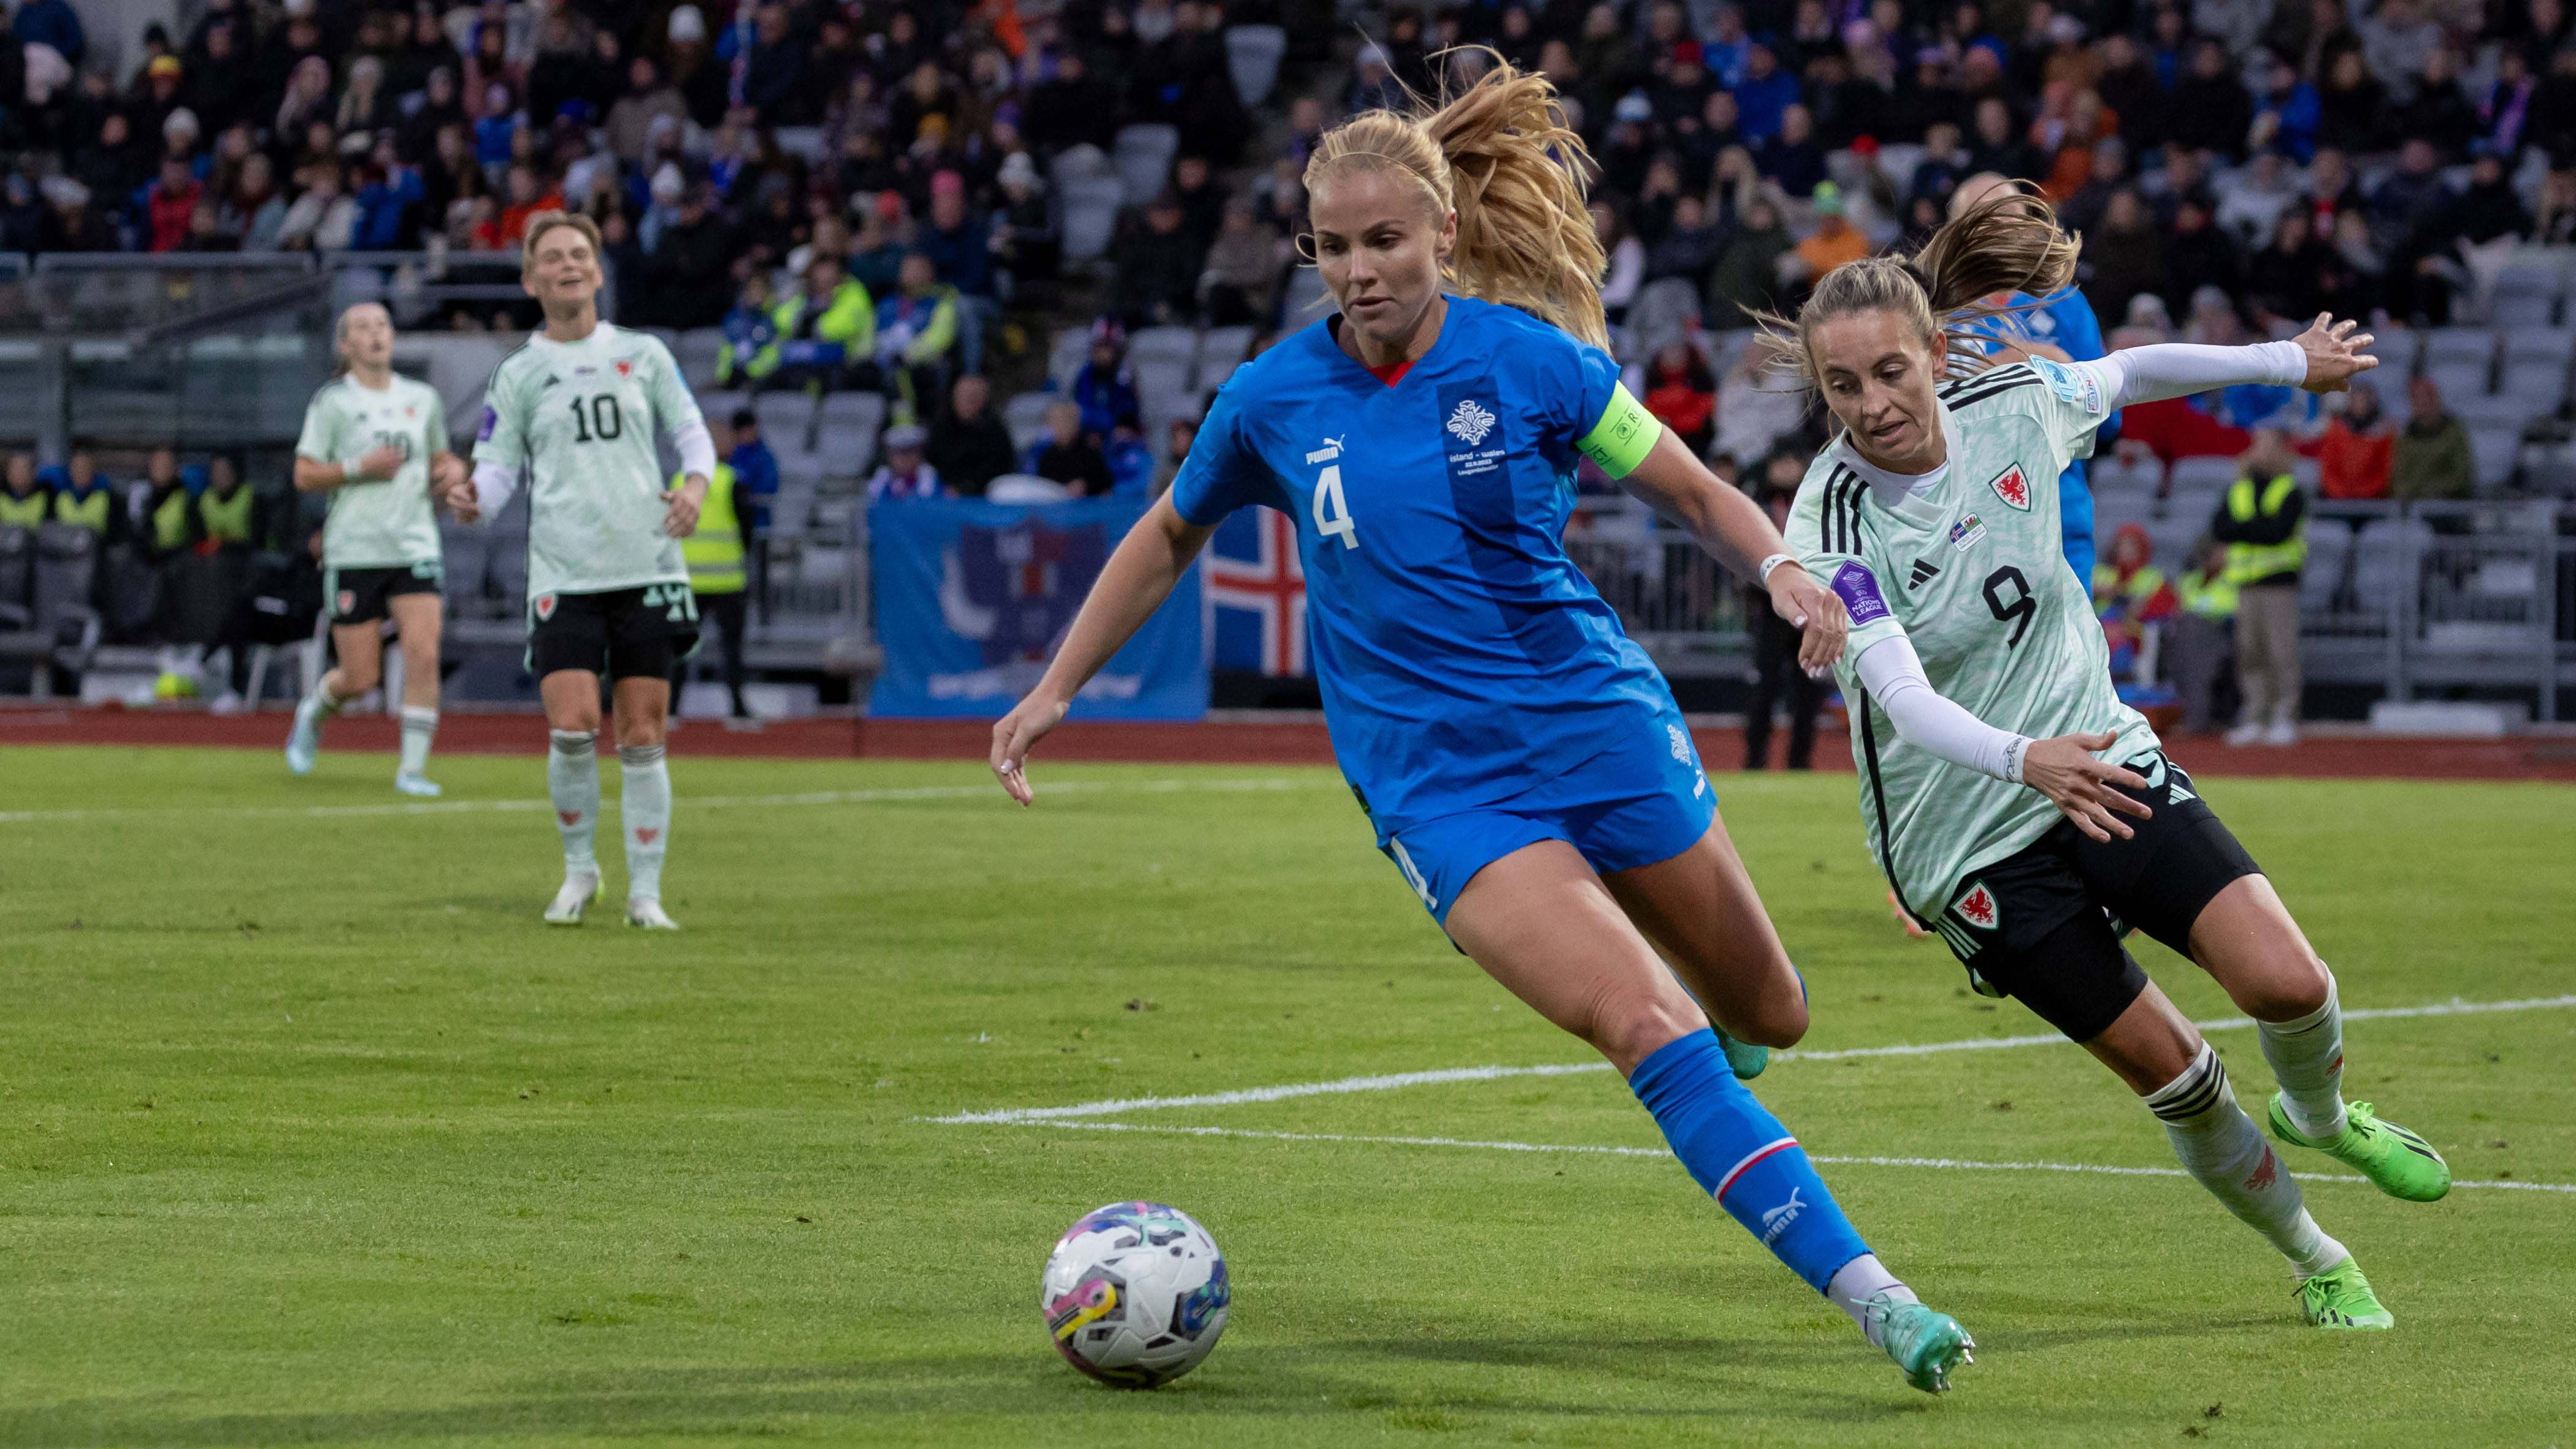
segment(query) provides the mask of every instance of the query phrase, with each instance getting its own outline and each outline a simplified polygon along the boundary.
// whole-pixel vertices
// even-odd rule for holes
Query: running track
[[[2492,740],[2428,739],[2327,731],[2287,748],[2229,748],[2212,737],[2187,737],[2171,745],[2174,756],[2188,768],[2217,775],[2576,781],[2576,738],[2557,736]],[[1044,745],[1041,759],[1164,763],[1329,764],[1332,759],[1324,726],[1310,715],[1277,720],[1222,718],[1199,724],[1072,723],[1060,728]],[[672,739],[677,755],[795,758],[983,759],[989,746],[989,725],[972,721],[859,720],[838,717],[775,722],[759,732],[734,732],[712,723],[691,723]],[[289,727],[284,710],[225,718],[192,709],[70,709],[0,706],[0,746],[60,744],[277,748]],[[543,723],[535,714],[451,712],[442,719],[437,747],[443,752],[537,755],[546,747]],[[382,715],[334,720],[325,736],[330,749],[391,751],[397,746],[396,724]],[[1713,770],[1735,771],[1742,763],[1740,736],[1734,728],[1707,724],[1694,730],[1703,757]],[[1849,772],[1848,740],[1830,724],[1820,731],[1816,760],[1820,769]]]

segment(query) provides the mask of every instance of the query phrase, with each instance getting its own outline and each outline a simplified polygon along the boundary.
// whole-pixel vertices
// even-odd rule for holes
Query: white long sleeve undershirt
[[[2021,753],[2030,742],[2025,736],[1988,725],[1932,688],[1911,642],[1900,633],[1882,638],[1863,650],[1854,666],[1870,696],[1908,744],[1918,746],[1941,759],[2008,782],[2019,783]]]
[[[2247,384],[2299,386],[2307,379],[2307,356],[2295,341],[2281,340],[2239,347],[2176,343],[2154,344],[2122,350],[2074,366],[2094,369],[2102,378],[2112,408],[2191,395],[2218,388]]]

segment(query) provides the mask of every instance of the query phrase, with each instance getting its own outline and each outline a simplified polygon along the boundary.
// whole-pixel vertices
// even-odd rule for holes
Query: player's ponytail
[[[1590,157],[1580,136],[1569,127],[1553,86],[1544,75],[1519,71],[1490,50],[1478,47],[1491,65],[1465,90],[1444,91],[1436,103],[1415,96],[1406,111],[1371,110],[1326,133],[1307,165],[1303,179],[1310,194],[1336,176],[1363,169],[1390,169],[1412,177],[1439,215],[1455,210],[1458,220],[1457,244],[1443,271],[1463,294],[1521,308],[1596,346],[1608,347],[1608,332],[1598,288],[1606,261],[1584,201]]]
[[[1938,336],[1945,351],[1981,355],[1970,329],[1978,319],[2009,309],[1986,300],[2000,293],[2021,292],[2037,298],[2060,290],[2073,280],[2081,242],[2063,231],[2052,208],[2040,197],[2021,190],[2002,190],[1942,225],[1911,257],[1888,253],[1841,265],[1822,277],[1793,320],[1773,312],[1754,312],[1774,368],[1813,386],[1818,379],[1809,344],[1815,326],[1836,317],[1878,310],[1895,312],[1927,337]]]

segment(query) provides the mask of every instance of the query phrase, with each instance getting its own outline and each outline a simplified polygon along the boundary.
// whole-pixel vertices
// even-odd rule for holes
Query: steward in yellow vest
[[[33,529],[48,521],[52,504],[51,491],[39,481],[32,458],[19,453],[8,460],[5,475],[0,475],[0,528],[20,528]]]
[[[2304,533],[2306,497],[2293,475],[2282,473],[2260,482],[2250,477],[2237,480],[2223,498],[2212,522],[2211,535],[2228,545],[2226,578],[2235,587],[2297,583],[2308,553]]]
[[[693,593],[701,597],[717,594],[739,594],[746,588],[747,535],[735,486],[736,474],[730,463],[717,463],[701,506],[697,530],[683,541],[683,553]],[[683,480],[676,474],[672,485],[677,489]]]

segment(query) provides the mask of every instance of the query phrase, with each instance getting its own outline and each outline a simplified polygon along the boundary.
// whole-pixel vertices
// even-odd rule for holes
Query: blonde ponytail
[[[1326,133],[1307,165],[1303,180],[1310,196],[1331,178],[1361,170],[1393,170],[1413,178],[1438,214],[1457,213],[1459,235],[1443,276],[1461,293],[1527,311],[1596,346],[1608,347],[1608,332],[1598,289],[1606,260],[1584,200],[1591,159],[1579,135],[1569,127],[1553,86],[1543,75],[1521,72],[1490,50],[1474,46],[1490,59],[1492,67],[1461,91],[1445,92],[1435,104],[1415,95],[1406,111],[1371,110]]]
[[[2064,233],[2049,203],[2029,191],[2005,190],[1971,207],[1936,230],[1911,258],[1888,253],[1847,263],[1825,274],[1792,320],[1774,312],[1753,312],[1773,367],[1813,386],[1819,379],[1810,344],[1815,326],[1836,317],[1877,310],[1896,312],[1926,336],[1940,336],[1945,351],[1983,357],[1982,347],[1970,329],[1977,320],[2017,308],[1984,299],[2016,291],[2041,299],[2067,286],[2074,278],[2081,240]]]

